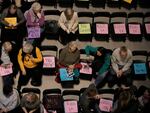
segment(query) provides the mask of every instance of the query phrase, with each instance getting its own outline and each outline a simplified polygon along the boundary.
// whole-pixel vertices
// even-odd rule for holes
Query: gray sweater
[[[73,53],[69,51],[69,47],[68,46],[62,50],[60,54],[59,63],[62,65],[66,66],[75,64],[79,63],[80,57],[80,51],[78,49],[74,52]]]

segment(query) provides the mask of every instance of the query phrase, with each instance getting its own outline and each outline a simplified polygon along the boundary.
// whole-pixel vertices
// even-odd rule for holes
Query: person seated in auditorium
[[[129,90],[125,90],[121,92],[118,98],[114,103],[114,105],[112,109],[112,113],[137,113],[138,107],[138,102],[137,101]]]
[[[99,108],[99,105],[97,103],[101,97],[98,93],[97,89],[96,88],[95,84],[90,84],[88,88],[82,93],[79,100],[79,104],[80,104],[83,111],[83,113],[93,113],[91,110],[92,108],[94,111],[94,113],[102,113],[101,112]]]
[[[111,54],[110,50],[108,50],[102,47],[93,47],[88,45],[88,46],[85,47],[85,51],[87,56],[89,57],[91,53],[94,57],[94,60],[92,62],[93,75],[96,75],[95,85],[97,86],[101,84],[99,83],[102,83],[103,80],[106,76],[108,72],[110,65],[110,61],[111,63],[110,58]]]
[[[31,92],[26,94],[21,98],[21,100],[20,105],[21,103],[20,107],[21,105],[21,110],[20,108],[19,113],[44,113],[44,109],[43,105],[42,105],[40,100],[37,94]]]
[[[139,105],[139,110],[138,108],[139,113],[148,113],[150,110],[150,89],[144,86],[142,86],[138,89],[144,90],[139,92],[140,94],[140,92],[143,94],[138,97]]]
[[[16,5],[12,3],[8,8],[4,9],[4,11],[3,11],[1,16],[2,30],[2,42],[9,41],[14,41],[17,45],[19,49],[22,46],[23,36],[22,36],[24,31],[25,25],[25,19],[23,14],[21,10],[19,8],[18,9]],[[8,22],[8,19],[11,18],[15,20],[13,20],[14,22],[12,23]]]
[[[33,37],[37,39],[28,39],[29,41],[33,43],[33,45],[38,46],[40,46],[42,41],[43,41],[42,32],[43,34],[44,28],[43,30],[45,18],[44,16],[44,12],[43,12],[41,4],[37,2],[34,2],[29,10],[26,11],[24,15],[25,15],[26,23],[26,25],[27,29],[33,27],[40,28],[41,36],[42,37]]]
[[[17,113],[12,111],[16,110],[14,109],[18,107],[20,103],[20,99],[18,91],[16,89],[12,89],[14,88],[10,85],[5,85],[3,89],[3,93],[4,94],[0,95],[0,113]]]
[[[74,72],[75,74],[74,78],[76,82],[80,79],[79,78],[77,75],[79,75],[79,73],[78,69],[82,68],[81,67],[81,64],[79,63],[80,59],[80,52],[77,47],[77,45],[75,41],[70,42],[65,48],[64,47],[60,53],[59,62],[59,68],[67,67],[65,68],[67,68],[69,72]],[[59,78],[57,77],[58,80],[55,81],[59,81]]]
[[[112,52],[111,62],[111,66],[112,66],[110,70],[110,75],[108,79],[109,83],[110,88],[111,87],[116,83],[120,86],[120,85],[125,84],[123,85],[128,86],[132,85],[131,74],[130,76],[131,70],[131,66],[133,61],[132,58],[132,54],[131,49],[130,51],[127,47],[123,46],[122,47],[115,49],[113,53]]]
[[[65,45],[69,42],[75,40],[76,40],[76,35],[75,35],[78,29],[78,17],[77,12],[76,12],[71,8],[67,8],[66,10],[61,13],[58,23],[60,27],[60,37],[61,35],[60,40],[60,42]]]
[[[31,43],[27,42],[22,46],[24,47],[20,49],[18,56],[18,61],[20,68],[21,72],[20,70],[20,75],[18,83],[18,90],[20,90],[22,85],[26,85],[28,82],[30,78],[32,78],[31,85],[36,86],[40,86],[41,84],[42,73],[41,68],[42,70],[43,60],[42,55],[40,49],[38,47],[34,47]]]
[[[14,72],[10,74],[5,76],[2,76],[3,82],[3,86],[8,85],[13,85],[14,81],[13,78],[18,72],[16,65],[17,67],[17,56],[14,50],[15,50],[14,45],[15,44],[11,44],[13,43],[6,41],[8,42],[4,42],[1,46],[0,57],[0,65],[5,68],[7,68],[12,67],[13,71]]]

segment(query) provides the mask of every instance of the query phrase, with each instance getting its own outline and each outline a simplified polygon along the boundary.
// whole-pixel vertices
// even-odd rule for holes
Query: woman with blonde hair
[[[40,3],[36,2],[34,2],[29,10],[26,11],[24,15],[25,15],[26,21],[26,25],[28,30],[31,28],[36,29],[34,28],[38,28],[40,29],[40,33],[44,32],[43,31],[44,21],[45,20],[44,16],[44,12],[42,10],[42,5],[41,7]],[[28,36],[28,40],[32,42],[34,42],[32,43],[38,46],[40,46],[40,45],[42,41],[42,36],[38,37],[33,37],[31,40]]]
[[[77,12],[76,12],[71,8],[67,8],[66,10],[61,13],[58,23],[60,27],[60,31],[61,39],[60,38],[61,43],[65,45],[69,42],[75,40],[76,40],[76,33],[78,29],[78,17]]]

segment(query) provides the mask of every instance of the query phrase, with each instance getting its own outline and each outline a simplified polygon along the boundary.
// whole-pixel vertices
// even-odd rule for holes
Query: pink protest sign
[[[146,29],[146,33],[149,34],[150,34],[150,23],[146,24],[145,25]]]
[[[115,34],[125,34],[126,32],[126,28],[125,24],[114,24],[113,23],[114,27]]]
[[[141,34],[141,31],[140,24],[129,24],[129,33],[132,34]]]
[[[65,113],[78,113],[78,108],[77,101],[65,101],[64,103]]]
[[[40,38],[41,34],[41,32],[40,27],[29,27],[27,28],[28,32],[28,37],[29,39]]]
[[[92,69],[93,68],[89,67],[90,66],[86,63],[81,62],[82,68],[80,69],[80,73],[87,74],[92,74]]]
[[[43,58],[44,59],[43,68],[55,68],[55,57],[51,56],[48,56]]]
[[[108,24],[96,24],[96,30],[97,34],[108,34]]]
[[[112,100],[102,99],[100,99],[99,107],[101,111],[108,112],[110,112],[112,108],[112,104],[113,104]]]
[[[7,68],[0,66],[0,76],[6,76],[13,73],[12,66],[7,67]]]

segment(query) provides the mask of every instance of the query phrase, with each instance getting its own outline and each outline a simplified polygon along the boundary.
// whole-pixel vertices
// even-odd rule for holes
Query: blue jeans
[[[102,84],[102,82],[106,76],[109,71],[107,71],[105,72],[100,75],[98,75],[95,81],[95,85],[98,86],[101,82]]]

